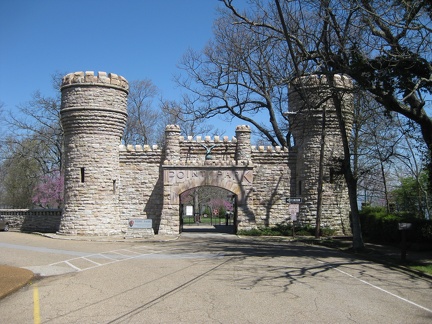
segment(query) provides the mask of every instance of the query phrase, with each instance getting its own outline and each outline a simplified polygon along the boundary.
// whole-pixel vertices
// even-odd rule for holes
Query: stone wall
[[[254,167],[254,179],[253,177],[255,191],[254,194],[256,214],[257,214],[256,223],[257,226],[270,226],[289,221],[288,206],[285,199],[290,196],[290,180],[289,159],[290,155],[287,149],[283,150],[280,148],[266,147],[268,148],[260,147],[256,148],[252,146],[252,159]]]
[[[5,217],[6,220],[9,224],[11,230],[17,230],[25,232],[30,232],[53,233],[57,232],[59,229],[62,213],[62,209],[45,209],[41,210],[21,209],[0,209],[0,215]]]
[[[160,217],[163,206],[162,202],[163,188],[163,182],[161,165],[163,160],[163,152],[156,146],[134,146],[130,145],[126,146],[120,146],[120,166],[119,201],[120,222],[123,232],[127,228],[128,220],[132,218],[139,218],[152,219],[154,229],[157,233],[160,223]]]
[[[285,199],[289,194],[290,183],[288,163],[289,151],[278,147],[252,147],[249,142],[244,146],[241,160],[238,160],[238,139],[225,137],[191,137],[185,138],[179,135],[179,129],[170,124],[167,128],[167,147],[163,151],[155,146],[120,146],[120,173],[119,196],[120,216],[124,229],[129,218],[144,218],[153,220],[153,228],[156,233],[175,234],[179,229],[179,195],[190,188],[206,185],[215,186],[226,189],[238,197],[237,227],[246,229],[258,226],[272,225],[287,218],[287,205]],[[250,129],[239,126],[240,133],[250,132]],[[209,158],[208,150],[212,147]],[[247,136],[244,141],[250,141]]]

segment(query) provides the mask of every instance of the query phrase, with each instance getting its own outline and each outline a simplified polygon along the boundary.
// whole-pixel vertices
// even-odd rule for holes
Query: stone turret
[[[100,72],[96,75],[92,72],[77,72],[66,75],[63,79],[61,87],[62,98],[61,103],[61,121],[64,132],[65,140],[65,203],[62,221],[59,233],[69,235],[115,235],[120,233],[121,227],[119,220],[118,189],[120,176],[119,169],[119,147],[126,122],[127,114],[127,97],[129,88],[128,83],[124,78],[115,74]]]
[[[297,152],[296,169],[291,183],[296,185],[290,190],[297,196],[302,197],[303,201],[300,212],[300,222],[315,225],[318,188],[319,163],[321,147],[324,146],[323,199],[322,218],[321,225],[339,229],[341,234],[350,234],[349,219],[350,210],[347,189],[341,169],[340,162],[344,155],[341,135],[334,102],[331,97],[332,91],[342,98],[342,110],[348,135],[352,127],[353,117],[353,107],[352,82],[350,78],[342,75],[335,75],[331,83],[326,76],[313,75],[297,79],[290,85],[289,98],[289,123]],[[325,131],[324,142],[322,144],[322,135]]]
[[[171,164],[179,161],[180,159],[180,132],[181,134],[180,127],[177,125],[167,125],[165,131],[165,137],[166,141],[165,146],[165,164]]]
[[[250,126],[246,125],[240,125],[236,127],[237,148],[237,152],[236,156],[237,164],[242,165],[246,165],[251,163],[252,154],[251,145],[251,131]]]

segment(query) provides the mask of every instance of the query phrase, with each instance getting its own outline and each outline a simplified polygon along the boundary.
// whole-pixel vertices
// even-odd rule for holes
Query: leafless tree
[[[283,113],[287,111],[287,92],[289,83],[300,76],[317,73],[331,75],[337,73],[329,68],[325,61],[319,63],[315,57],[301,58],[302,54],[312,52],[318,45],[328,41],[328,24],[321,24],[319,19],[328,14],[318,6],[318,16],[313,2],[308,2],[314,11],[302,11],[303,2],[297,1],[286,2],[292,6],[281,7],[278,1],[266,5],[260,1],[251,1],[252,7],[247,11],[240,12],[232,5],[233,1],[224,0],[226,11],[222,10],[221,17],[216,21],[214,31],[215,37],[201,53],[189,51],[184,57],[182,67],[187,73],[187,78],[177,80],[180,84],[194,94],[197,102],[188,113],[192,113],[197,118],[210,118],[216,115],[221,115],[246,121],[272,144],[287,147],[291,144],[288,122]],[[358,216],[356,178],[351,174],[348,138],[342,112],[343,93],[331,91],[327,98],[323,98],[322,104],[329,100],[334,101],[334,105],[337,109],[346,157],[342,163],[348,179],[353,184],[349,190],[353,213],[354,247],[359,248],[363,247]],[[316,105],[303,93],[302,100],[308,103],[309,109]],[[317,229],[320,217],[317,212]]]
[[[189,96],[185,95],[181,100],[161,100],[161,122],[164,129],[166,125],[175,124],[179,125],[183,136],[191,136],[193,137],[199,135],[205,136],[206,135],[223,135],[223,133],[217,128],[210,124],[208,124],[206,120],[194,118],[186,113],[185,112],[192,110],[194,103]]]
[[[130,88],[128,99],[128,117],[124,133],[123,140],[126,144],[138,144],[142,145],[149,144],[154,144],[156,139],[157,129],[159,114],[153,102],[158,93],[157,87],[153,84],[151,80],[144,79],[129,82]]]
[[[432,85],[431,76],[431,6],[429,2],[419,1],[360,1],[324,0],[320,1],[278,0],[271,1],[251,0],[251,6],[245,11],[240,11],[234,6],[235,0],[222,0],[230,15],[232,34],[224,33],[222,35],[240,35],[238,41],[239,47],[248,49],[247,44],[259,44],[260,49],[267,41],[267,48],[283,49],[283,56],[273,53],[264,61],[248,69],[242,69],[242,64],[236,64],[239,72],[249,71],[248,78],[240,73],[229,74],[230,70],[216,58],[223,58],[224,62],[245,63],[232,46],[223,48],[217,42],[205,52],[204,58],[195,54],[187,61],[193,63],[184,65],[194,78],[194,82],[209,89],[204,93],[193,89],[190,82],[184,85],[199,94],[215,107],[213,110],[200,109],[209,117],[213,113],[228,113],[239,118],[243,118],[243,112],[270,106],[268,105],[254,105],[252,100],[247,101],[247,105],[227,105],[230,94],[234,94],[234,98],[240,98],[244,93],[248,94],[247,99],[251,98],[252,90],[263,90],[258,86],[269,83],[246,83],[246,91],[240,87],[255,71],[265,71],[263,62],[268,63],[283,57],[278,63],[285,63],[283,71],[290,69],[291,73],[285,73],[282,79],[273,78],[272,80],[282,80],[286,83],[294,77],[310,74],[324,74],[330,76],[336,73],[343,73],[348,75],[355,81],[355,85],[371,94],[375,100],[388,110],[398,112],[419,125],[422,131],[423,138],[427,145],[430,160],[432,148],[432,121],[425,111],[425,93],[430,93]],[[343,167],[348,185],[353,216],[354,248],[363,247],[357,213],[357,180],[352,171],[348,138],[340,109],[339,118],[345,153]],[[332,98],[336,107],[341,103],[340,93],[334,92]],[[231,44],[230,37],[218,37],[216,28],[216,41],[222,40],[226,44]],[[219,68],[211,70],[207,68],[209,61]],[[281,136],[275,131],[274,137],[280,141]],[[262,129],[263,133],[269,137],[273,134]],[[249,119],[243,119],[249,121],[261,131],[258,125]],[[270,113],[270,124],[276,120]],[[280,45],[281,39],[285,40],[286,47]],[[429,169],[432,184],[432,163]],[[264,53],[256,48],[256,53]],[[278,45],[268,47],[270,43]],[[243,99],[237,103],[246,103]],[[211,55],[213,51],[219,55]],[[248,40],[246,44],[241,40]],[[233,92],[226,91],[233,88]]]
[[[63,132],[60,121],[60,93],[61,73],[52,74],[52,84],[58,95],[54,97],[45,96],[38,91],[33,94],[31,100],[18,106],[16,110],[9,111],[5,120],[8,126],[7,138],[9,142],[13,140],[16,147],[21,146],[30,138],[33,144],[25,149],[33,148],[35,152],[28,152],[38,163],[43,173],[46,174],[55,171],[59,172],[62,168],[63,136]]]
[[[189,90],[194,104],[186,107],[185,113],[199,119],[211,118],[217,115],[224,117],[228,120],[236,118],[252,125],[265,140],[275,145],[287,147],[289,141],[286,137],[286,119],[283,115],[287,108],[287,91],[286,74],[289,65],[286,58],[284,43],[265,35],[256,34],[247,26],[240,24],[233,24],[231,16],[226,12],[214,23],[214,40],[210,41],[201,53],[190,49],[183,57],[180,66],[186,73],[186,77],[180,77],[176,80],[180,85]]]

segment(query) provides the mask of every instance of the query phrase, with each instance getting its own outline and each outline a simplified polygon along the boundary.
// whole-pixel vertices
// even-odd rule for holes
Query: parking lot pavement
[[[203,233],[188,233],[173,241],[98,242],[51,239],[20,233],[11,233],[0,237],[0,246],[5,256],[2,260],[20,268],[32,269],[48,274],[54,269],[63,269],[63,274],[43,278],[0,301],[0,311],[5,322],[12,323],[31,322],[36,303],[42,321],[61,323],[79,322],[132,323],[152,322],[203,323],[291,323],[306,322],[313,323],[372,322],[388,323],[401,322],[430,323],[432,316],[432,281],[421,277],[332,249],[275,238],[240,238],[233,235],[210,235]],[[33,289],[38,291],[38,304],[34,300]],[[14,311],[19,303],[21,312]]]

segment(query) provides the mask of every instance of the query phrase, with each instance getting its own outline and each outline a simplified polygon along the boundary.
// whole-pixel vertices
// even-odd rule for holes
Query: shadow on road
[[[184,225],[183,227],[183,231],[181,232],[188,233],[219,233],[234,234],[234,226],[232,225],[210,225],[194,224],[192,225]]]

